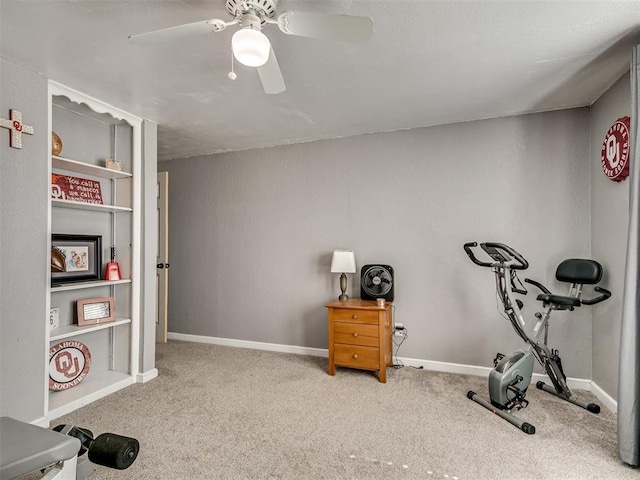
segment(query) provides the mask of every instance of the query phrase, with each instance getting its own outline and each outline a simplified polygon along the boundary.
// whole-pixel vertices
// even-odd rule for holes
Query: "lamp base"
[[[340,278],[340,282],[341,294],[338,299],[341,301],[345,301],[349,298],[346,294],[347,284],[347,277],[345,273],[342,273]]]

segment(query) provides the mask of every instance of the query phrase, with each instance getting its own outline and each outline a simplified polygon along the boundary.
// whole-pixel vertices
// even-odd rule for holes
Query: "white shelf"
[[[60,417],[94,401],[128,386],[135,382],[134,377],[126,372],[109,371],[92,376],[91,374],[76,386],[64,391],[49,391],[49,418],[52,419]]]
[[[89,203],[66,200],[52,199],[51,201],[53,207],[57,207],[78,209],[87,210],[109,212],[132,212],[132,208],[116,206],[112,205],[98,204]]]
[[[107,286],[123,284],[131,283],[131,279],[121,279],[123,280],[107,281],[99,281],[81,282],[59,285],[61,286],[55,286],[50,289],[52,293],[63,291],[75,290]]]
[[[70,325],[65,326],[53,329],[50,332],[50,342],[52,342],[64,339],[105,329],[131,323],[131,319],[125,318],[120,318],[115,321],[86,326]]]
[[[55,169],[61,169],[103,178],[110,179],[131,178],[132,174],[127,172],[119,171],[70,159],[57,156],[52,156],[52,167]]]

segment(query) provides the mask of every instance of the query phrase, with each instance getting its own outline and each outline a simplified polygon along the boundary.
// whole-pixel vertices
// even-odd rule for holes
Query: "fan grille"
[[[387,294],[391,290],[393,279],[391,273],[385,268],[381,266],[373,266],[368,268],[362,276],[362,287],[366,293],[372,296],[382,296]]]

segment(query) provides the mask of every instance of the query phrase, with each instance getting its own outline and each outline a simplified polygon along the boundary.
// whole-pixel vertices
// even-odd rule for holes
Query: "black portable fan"
[[[394,272],[392,266],[377,264],[370,264],[362,266],[361,273],[361,299],[366,300],[375,300],[380,298],[390,302],[394,300]]]

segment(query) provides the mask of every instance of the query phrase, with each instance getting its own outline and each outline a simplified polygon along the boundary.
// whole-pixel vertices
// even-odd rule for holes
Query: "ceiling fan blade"
[[[258,73],[264,89],[265,93],[270,94],[278,94],[286,90],[286,88],[273,48],[271,48],[268,61],[263,66],[257,67]]]
[[[369,17],[344,15],[338,14],[326,14],[307,12],[285,12],[278,17],[278,26],[283,32],[287,34],[307,37],[328,39],[352,43],[366,44],[372,35],[374,30],[373,25],[373,19]]]
[[[224,30],[229,23],[218,19],[210,19],[212,20],[201,21],[167,28],[140,34],[132,35],[128,37],[132,44],[142,46],[147,46],[175,40]]]

